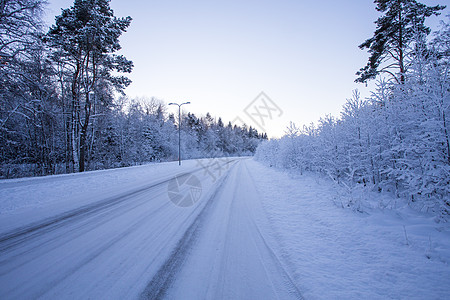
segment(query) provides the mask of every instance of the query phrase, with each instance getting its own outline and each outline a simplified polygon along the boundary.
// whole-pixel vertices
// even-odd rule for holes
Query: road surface
[[[218,160],[214,165],[203,163],[193,164],[169,171],[128,188],[110,188],[104,193],[95,193],[94,199],[79,199],[79,206],[72,200],[66,209],[57,209],[31,217],[27,223],[26,213],[3,217],[4,230],[0,230],[0,299],[242,299],[301,299],[302,295],[292,276],[281,261],[277,243],[260,201],[260,194],[254,182],[255,172],[251,170],[246,159]],[[30,182],[20,181],[8,187],[19,193],[21,189],[30,189]],[[48,178],[49,184],[53,180],[66,181],[66,177]]]

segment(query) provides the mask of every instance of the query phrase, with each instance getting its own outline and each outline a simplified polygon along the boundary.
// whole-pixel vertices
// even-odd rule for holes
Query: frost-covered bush
[[[424,43],[416,43],[415,55],[411,62],[404,84],[380,80],[370,99],[361,100],[357,91],[344,105],[339,119],[329,116],[320,119],[317,126],[306,127],[293,133],[291,125],[286,135],[280,139],[270,141],[259,146],[256,152],[256,159],[279,168],[318,171],[351,189],[360,184],[378,191],[387,191],[409,200],[410,205],[420,210],[434,211],[445,219],[450,213],[450,64],[450,25],[444,24],[443,29],[428,47],[423,47]]]
[[[267,165],[273,167],[271,166],[279,167],[277,161],[279,157],[280,156],[278,151],[279,147],[279,140],[274,139],[272,140],[266,141],[261,143],[256,150],[254,158],[266,164]]]

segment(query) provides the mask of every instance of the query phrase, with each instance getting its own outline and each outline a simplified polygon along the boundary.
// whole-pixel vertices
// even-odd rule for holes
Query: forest
[[[340,117],[324,116],[317,122],[301,128],[291,123],[283,137],[262,143],[257,149],[255,157],[268,165],[298,172],[315,172],[323,174],[352,191],[362,186],[374,191],[385,191],[407,200],[411,206],[419,210],[433,212],[440,218],[445,219],[450,215],[450,68],[450,30],[449,17],[441,22],[440,29],[431,34],[429,28],[424,25],[425,18],[439,13],[443,6],[428,7],[415,1],[396,1],[376,0],[378,10],[384,14],[376,21],[377,29],[373,37],[361,44],[360,49],[368,49],[371,55],[367,65],[356,73],[358,83],[376,78],[376,88],[368,99],[362,99],[356,90],[343,106]],[[360,211],[362,203],[350,198],[345,205]]]
[[[178,129],[181,133],[181,151],[183,159],[210,157],[252,155],[260,141],[268,137],[250,126],[234,126],[208,114],[201,116],[182,112],[180,126],[177,115],[168,113],[166,102],[153,98],[141,98],[131,99],[125,95],[124,90],[131,82],[125,75],[133,70],[133,62],[116,52],[121,49],[119,38],[125,32],[132,21],[131,17],[119,18],[115,16],[107,0],[75,0],[72,7],[64,9],[48,30],[41,19],[45,11],[45,0],[0,0],[0,178],[8,178],[68,173],[127,166],[152,162],[178,160]]]

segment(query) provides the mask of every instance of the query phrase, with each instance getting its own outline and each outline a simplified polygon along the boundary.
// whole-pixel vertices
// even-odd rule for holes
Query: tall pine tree
[[[426,18],[433,15],[439,15],[439,11],[445,8],[445,6],[427,6],[414,0],[375,0],[376,10],[384,14],[374,22],[377,26],[374,35],[359,46],[360,49],[368,49],[370,56],[367,65],[356,73],[359,77],[354,81],[363,83],[370,79],[374,79],[378,74],[383,73],[389,74],[399,83],[404,83],[405,79],[405,73],[407,68],[406,61],[409,54],[408,48],[416,35],[421,34],[429,35],[430,29],[424,23]]]
[[[76,0],[71,8],[63,10],[61,15],[56,18],[56,24],[50,28],[47,38],[51,46],[55,49],[55,61],[64,63],[70,86],[71,103],[69,109],[70,119],[68,132],[71,136],[70,141],[72,160],[75,168],[81,172],[85,170],[85,163],[87,152],[87,135],[95,97],[102,92],[99,86],[105,82],[121,91],[130,83],[129,79],[123,76],[114,76],[113,72],[131,72],[133,64],[123,56],[113,54],[120,49],[119,38],[129,25],[132,17],[120,18],[115,17],[109,4],[110,0]]]

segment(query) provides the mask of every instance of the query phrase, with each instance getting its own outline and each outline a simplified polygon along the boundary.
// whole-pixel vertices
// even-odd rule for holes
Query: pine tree
[[[415,35],[422,34],[429,35],[430,29],[424,25],[425,18],[435,15],[439,15],[439,11],[445,8],[445,6],[427,6],[414,0],[375,0],[376,5],[376,10],[384,14],[375,21],[377,27],[374,36],[368,39],[358,47],[361,49],[368,49],[370,56],[367,65],[356,73],[359,77],[354,81],[363,83],[370,79],[374,79],[378,74],[383,73],[389,74],[399,83],[404,83],[407,69],[407,60],[409,53],[408,48],[413,41]]]
[[[125,73],[132,71],[133,63],[124,57],[113,53],[121,49],[119,38],[129,25],[132,17],[120,18],[115,17],[109,4],[110,0],[76,0],[71,8],[63,10],[61,15],[56,18],[56,24],[51,27],[46,39],[54,50],[54,57],[55,61],[64,63],[66,70],[70,70],[67,80],[71,83],[71,105],[70,109],[71,117],[70,123],[72,158],[74,165],[81,172],[85,170],[85,164],[87,149],[87,143],[86,139],[91,116],[94,98],[91,96],[100,93],[98,86],[100,82],[106,82],[120,92],[131,83],[129,79],[123,76],[112,75],[114,71]]]

